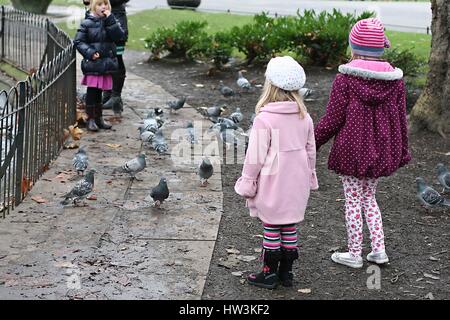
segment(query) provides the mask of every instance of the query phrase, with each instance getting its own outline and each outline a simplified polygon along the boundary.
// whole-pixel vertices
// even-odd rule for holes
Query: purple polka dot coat
[[[393,174],[396,170],[409,162],[411,158],[408,146],[406,111],[406,97],[402,71],[397,68],[392,68],[387,62],[379,62],[356,60],[348,64],[339,66],[339,72],[334,81],[325,114],[320,120],[315,128],[316,149],[318,149],[334,136],[334,142],[329,157],[328,168],[341,175],[353,176],[359,178],[376,178]]]

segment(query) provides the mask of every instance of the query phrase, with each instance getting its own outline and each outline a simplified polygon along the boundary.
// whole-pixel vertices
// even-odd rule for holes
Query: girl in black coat
[[[116,46],[115,42],[125,40],[126,34],[111,12],[111,6],[108,0],[91,0],[89,13],[81,24],[75,37],[74,44],[83,57],[81,68],[84,75],[82,84],[87,86],[86,103],[86,112],[88,116],[87,129],[90,131],[98,131],[98,128],[106,129],[110,129],[112,126],[104,121],[102,113],[102,90],[111,90],[113,86],[113,79],[112,74],[116,72],[120,68],[116,54]]]

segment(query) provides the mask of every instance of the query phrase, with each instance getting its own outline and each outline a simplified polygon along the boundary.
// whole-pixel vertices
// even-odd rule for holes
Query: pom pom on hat
[[[292,91],[301,89],[304,85],[306,80],[306,76],[304,70],[299,63],[289,56],[284,56],[282,57],[277,57],[273,58],[269,61],[265,75],[268,81],[273,85],[284,90],[288,91]]]

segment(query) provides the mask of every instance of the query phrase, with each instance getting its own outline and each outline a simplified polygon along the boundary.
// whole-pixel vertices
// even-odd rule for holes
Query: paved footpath
[[[0,222],[0,299],[200,299],[216,239],[222,211],[222,188],[219,157],[211,157],[216,171],[208,187],[200,188],[196,170],[202,154],[202,147],[194,152],[195,161],[181,163],[170,156],[160,156],[154,151],[142,146],[137,129],[142,118],[154,107],[161,107],[174,98],[159,86],[128,72],[124,94],[125,108],[122,120],[113,118],[111,110],[105,113],[114,125],[113,131],[102,131],[98,133],[84,132],[80,143],[86,146],[91,166],[96,169],[94,193],[98,200],[85,200],[86,207],[60,206],[61,197],[76,183],[71,163],[76,149],[65,149],[36,184],[23,203],[4,220]],[[185,126],[187,119],[199,121],[206,129],[210,124],[188,105],[172,116],[165,108],[166,121],[163,130],[167,139],[176,130]],[[111,174],[113,168],[136,156],[141,150],[147,154],[147,168],[137,176],[144,181],[132,180],[126,176],[115,176]],[[149,196],[150,189],[158,183],[161,176],[166,176],[171,194],[161,209],[154,208],[152,200]],[[216,138],[206,137],[202,143],[209,148],[218,148]],[[46,199],[47,203],[39,204],[32,200],[33,195]],[[170,141],[170,150],[174,151],[180,146],[177,141]]]

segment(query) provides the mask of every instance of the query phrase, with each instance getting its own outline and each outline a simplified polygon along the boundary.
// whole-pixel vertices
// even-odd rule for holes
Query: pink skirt
[[[82,85],[86,85],[88,87],[98,88],[104,90],[111,90],[113,86],[113,84],[112,75],[108,74],[109,75],[84,75],[81,82]]]

